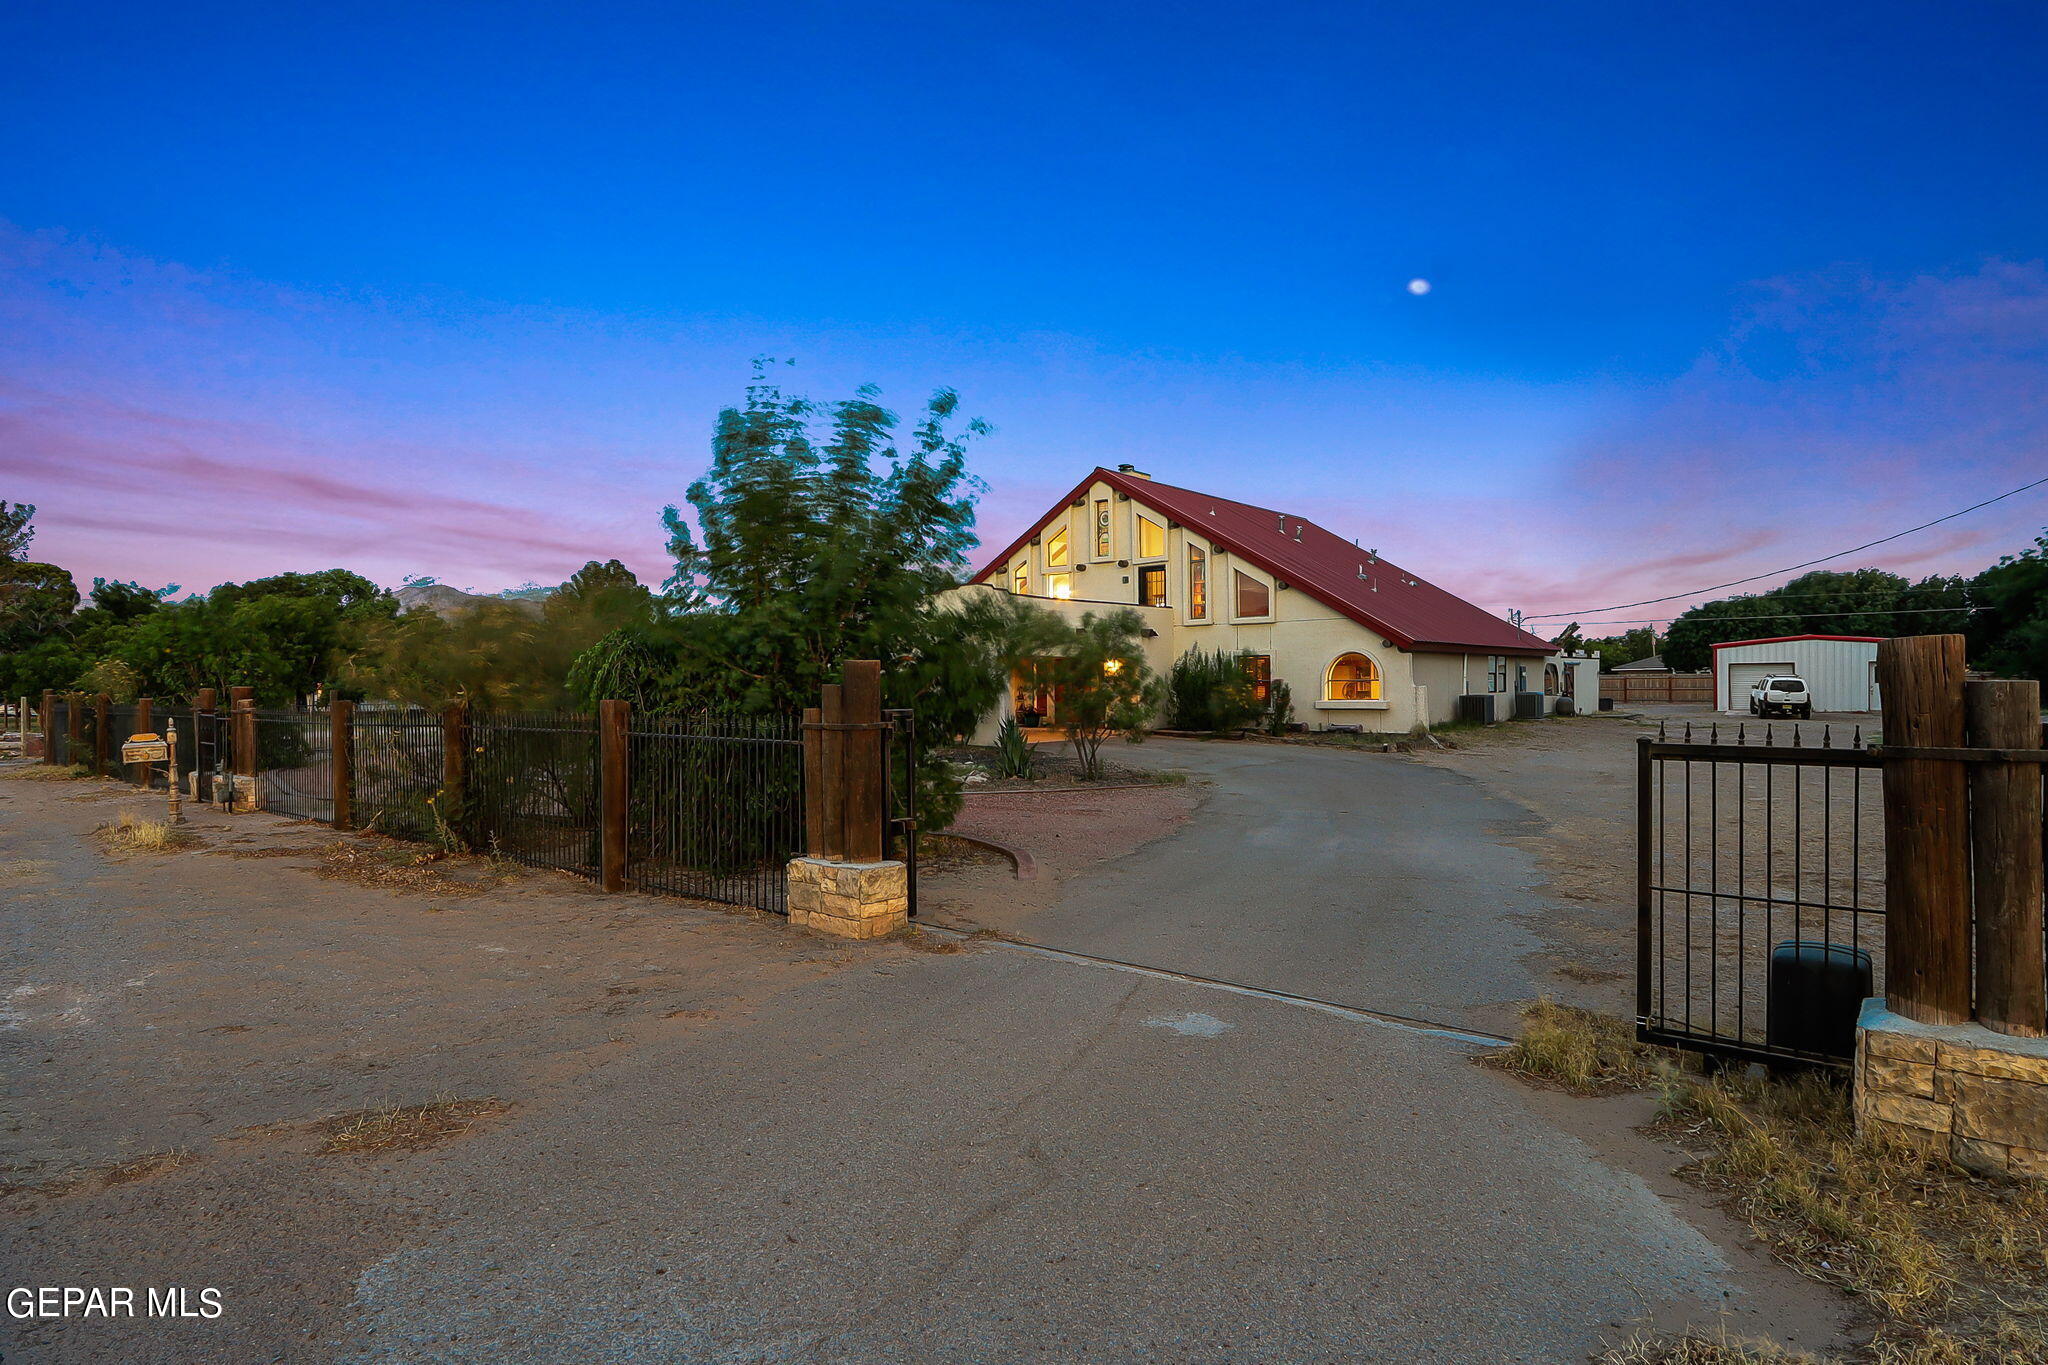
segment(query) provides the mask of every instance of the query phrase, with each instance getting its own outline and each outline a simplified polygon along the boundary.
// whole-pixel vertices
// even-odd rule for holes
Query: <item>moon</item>
[[[1432,285],[1427,279],[1417,277],[1407,282],[1406,289],[1410,294],[1419,297],[1427,294],[1431,291]]]

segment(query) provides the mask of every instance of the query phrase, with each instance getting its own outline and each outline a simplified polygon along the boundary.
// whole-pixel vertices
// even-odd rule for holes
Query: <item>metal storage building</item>
[[[1717,644],[1712,647],[1717,710],[1738,714],[1748,712],[1748,692],[1756,680],[1770,674],[1794,674],[1807,682],[1816,711],[1859,712],[1880,710],[1875,673],[1877,648],[1882,636],[1797,635]]]

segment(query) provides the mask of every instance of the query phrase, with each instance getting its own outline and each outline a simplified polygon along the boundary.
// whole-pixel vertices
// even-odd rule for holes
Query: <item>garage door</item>
[[[1747,712],[1750,688],[1761,678],[1775,674],[1791,674],[1796,671],[1790,662],[1773,663],[1730,663],[1729,668],[1729,687],[1726,705],[1730,711]]]

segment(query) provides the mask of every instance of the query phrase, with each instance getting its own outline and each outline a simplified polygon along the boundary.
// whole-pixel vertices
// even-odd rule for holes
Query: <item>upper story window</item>
[[[1190,545],[1188,549],[1188,613],[1191,620],[1206,620],[1208,616],[1207,577],[1207,555],[1201,548]]]
[[[1165,528],[1158,522],[1141,513],[1137,515],[1138,547],[1137,557],[1141,559],[1164,558],[1166,551]]]
[[[1095,548],[1095,558],[1106,559],[1111,556],[1111,503],[1106,499],[1097,499],[1094,504]]]
[[[1324,696],[1329,701],[1377,701],[1382,699],[1382,680],[1379,668],[1368,656],[1360,653],[1346,653],[1333,661],[1326,677]]]
[[[1067,565],[1069,557],[1068,553],[1069,541],[1067,528],[1063,526],[1051,534],[1046,541],[1046,563],[1048,567],[1061,567]]]
[[[1027,595],[1029,584],[1028,559],[1020,558],[1015,564],[1012,570],[1012,591],[1018,595]]]
[[[1142,566],[1138,571],[1138,604],[1150,607],[1162,607],[1166,605],[1166,564]]]
[[[1263,617],[1271,614],[1271,590],[1267,585],[1240,570],[1233,570],[1235,597],[1235,615],[1239,617]]]

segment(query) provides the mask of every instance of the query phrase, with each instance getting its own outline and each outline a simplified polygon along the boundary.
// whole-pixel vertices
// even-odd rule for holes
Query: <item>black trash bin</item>
[[[1780,943],[1773,950],[1769,965],[1767,1042],[1772,1046],[1846,1059],[1854,1057],[1856,1023],[1863,1001],[1873,994],[1873,963],[1868,951],[1847,945],[1812,941],[1793,940]]]

